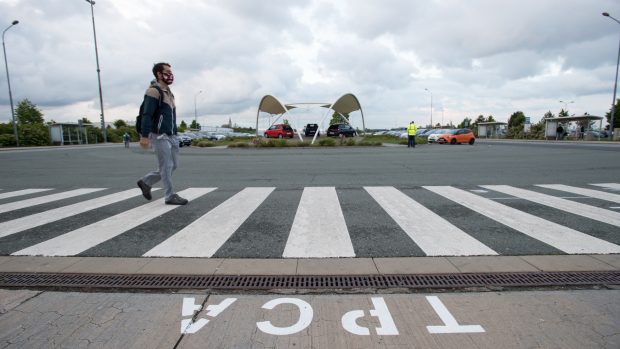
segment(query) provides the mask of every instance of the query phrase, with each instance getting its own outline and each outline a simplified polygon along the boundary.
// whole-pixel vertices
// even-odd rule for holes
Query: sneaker
[[[187,201],[189,200],[182,198],[176,194],[174,194],[170,199],[165,201],[165,204],[172,205],[185,205],[189,202]]]
[[[138,187],[140,188],[145,199],[150,200],[152,199],[151,192],[151,187],[142,181],[144,180],[139,180],[137,183]]]

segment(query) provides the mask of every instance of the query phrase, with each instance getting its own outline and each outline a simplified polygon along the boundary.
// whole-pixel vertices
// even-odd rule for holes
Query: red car
[[[293,138],[294,136],[294,132],[292,128],[288,125],[286,124],[277,124],[272,126],[264,132],[264,137],[267,138],[285,138],[283,137]]]

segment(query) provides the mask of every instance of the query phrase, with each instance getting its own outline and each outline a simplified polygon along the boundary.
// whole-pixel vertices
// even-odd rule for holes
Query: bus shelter
[[[477,124],[478,128],[478,132],[477,137],[480,138],[500,138],[504,134],[504,130],[507,123],[505,122],[481,122]]]
[[[561,117],[545,118],[545,135],[546,139],[561,139],[563,135],[558,135],[557,132],[558,126],[562,125],[563,128],[566,132],[570,122],[575,122],[583,124],[585,123],[584,130],[585,133],[592,130],[591,125],[598,120],[599,122],[599,130],[602,130],[602,123],[603,117],[599,116],[587,115],[580,116],[571,116]],[[600,141],[600,131],[598,134],[598,138]]]

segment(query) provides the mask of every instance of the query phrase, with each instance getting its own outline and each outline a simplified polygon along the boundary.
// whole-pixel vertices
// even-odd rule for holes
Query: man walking
[[[407,128],[408,138],[408,147],[415,148],[415,138],[417,130],[417,126],[415,125],[414,121],[411,121]]]
[[[140,146],[145,149],[152,145],[158,161],[158,170],[149,172],[136,183],[142,191],[143,196],[148,200],[152,200],[151,191],[152,185],[162,179],[165,191],[165,203],[171,205],[184,205],[189,202],[175,193],[172,183],[172,173],[178,166],[179,143],[177,137],[176,112],[174,96],[169,88],[175,79],[169,63],[156,63],[152,70],[156,80],[152,82],[150,87],[145,92],[140,135]]]

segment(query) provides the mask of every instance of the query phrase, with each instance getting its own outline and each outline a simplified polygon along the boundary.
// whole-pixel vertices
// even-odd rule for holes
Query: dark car
[[[282,138],[286,137],[289,138],[293,138],[294,136],[294,130],[287,124],[278,124],[272,126],[264,132],[264,137],[267,138]]]
[[[320,136],[320,131],[318,131],[318,124],[307,124],[304,130],[304,134],[308,137],[313,136],[318,132],[317,137]]]
[[[187,146],[191,146],[192,142],[192,139],[189,137],[185,135],[179,135],[178,137],[179,143],[179,147]]]
[[[345,124],[334,124],[329,126],[327,130],[327,136],[338,136],[343,135],[347,137],[352,137],[356,135],[356,132],[354,128],[349,125]]]

